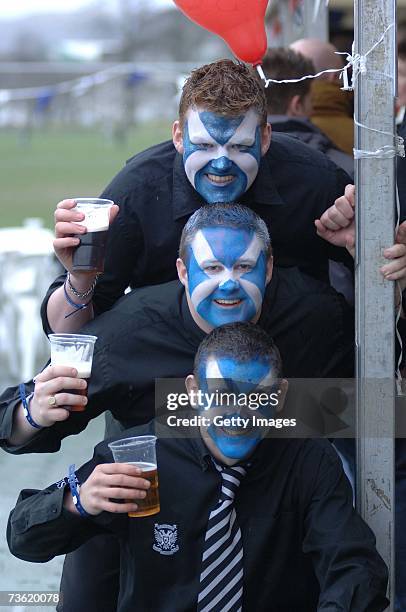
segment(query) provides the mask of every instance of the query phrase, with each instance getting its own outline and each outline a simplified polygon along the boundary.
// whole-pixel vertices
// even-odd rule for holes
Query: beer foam
[[[77,369],[79,379],[80,378],[90,378],[92,365],[92,361],[84,362],[79,362],[64,360],[61,355],[56,361],[52,359],[51,365],[60,365]]]
[[[87,206],[83,206],[79,203],[76,208],[80,212],[85,213],[85,219],[82,221],[77,221],[76,224],[86,227],[88,232],[97,232],[104,231],[108,230],[109,226],[109,214],[110,206],[97,206],[91,207]]]

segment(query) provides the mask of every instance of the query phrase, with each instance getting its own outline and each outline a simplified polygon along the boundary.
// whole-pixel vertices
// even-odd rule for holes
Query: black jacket
[[[339,149],[335,145],[324,132],[323,132],[308,119],[299,117],[291,117],[283,115],[272,115],[268,117],[269,124],[271,122],[273,132],[284,133],[295,138],[326,155],[338,166],[343,169],[353,180],[354,174],[354,159],[350,156]]]
[[[242,533],[244,574],[243,607],[244,612],[312,612],[316,610],[330,612],[379,612],[386,608],[387,568],[376,551],[374,535],[353,509],[351,488],[343,473],[339,458],[327,441],[265,439],[260,443],[249,464],[236,496],[236,515]],[[23,490],[9,520],[7,538],[11,553],[30,562],[44,562],[74,549],[93,536],[107,532],[114,532],[121,543],[121,574],[118,612],[196,612],[202,554],[209,512],[218,503],[221,479],[201,438],[175,438],[172,433],[152,423],[148,426],[126,431],[125,436],[138,435],[153,431],[158,434],[157,455],[161,512],[150,517],[134,518],[104,512],[91,519],[85,519],[62,508],[64,489],[53,485],[42,491]],[[98,463],[112,462],[112,456],[105,442],[96,447],[93,459],[78,471],[79,481],[83,483]],[[170,528],[173,537],[162,555],[158,531]]]

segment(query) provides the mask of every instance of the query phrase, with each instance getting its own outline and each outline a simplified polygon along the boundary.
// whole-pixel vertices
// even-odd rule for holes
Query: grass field
[[[119,144],[111,141],[100,132],[83,129],[74,130],[47,128],[33,132],[28,140],[15,130],[0,130],[0,186],[1,192],[0,215],[0,227],[20,225],[25,217],[41,217],[47,227],[53,228],[53,212],[58,201],[67,197],[86,197],[99,195],[128,158],[151,145],[170,138],[170,124],[161,124],[143,125],[132,129],[128,136],[126,143]]]

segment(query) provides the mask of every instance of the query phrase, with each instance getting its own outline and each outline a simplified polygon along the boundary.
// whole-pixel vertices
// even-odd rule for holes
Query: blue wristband
[[[19,386],[19,391],[21,402],[22,402],[24,415],[29,424],[33,427],[37,429],[42,429],[42,426],[38,425],[34,420],[31,415],[29,409],[29,403],[33,395],[32,393],[27,399],[25,392],[25,386],[23,382]]]
[[[84,508],[81,503],[80,499],[79,490],[79,484],[75,472],[75,465],[73,464],[69,466],[68,477],[68,481],[70,488],[72,496],[73,502],[80,515],[86,518],[90,516],[88,512]]]
[[[66,280],[63,286],[65,298],[69,305],[73,307],[74,309],[73,311],[68,314],[64,316],[65,319],[69,317],[79,311],[88,307],[91,302],[91,300],[89,300],[89,302],[80,304],[73,302],[69,296],[66,289]]]

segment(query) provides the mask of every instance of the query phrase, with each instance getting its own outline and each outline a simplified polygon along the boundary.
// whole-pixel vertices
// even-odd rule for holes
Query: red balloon
[[[267,48],[267,41],[264,21],[268,0],[174,0],[175,4],[193,21],[223,38],[237,57],[241,60],[255,65],[261,63]]]

